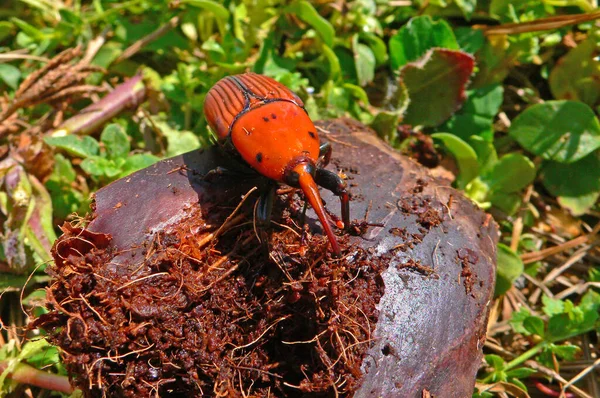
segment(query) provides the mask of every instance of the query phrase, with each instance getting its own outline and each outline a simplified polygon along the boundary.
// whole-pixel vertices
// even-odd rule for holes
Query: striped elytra
[[[304,104],[301,99],[284,85],[269,77],[253,73],[240,74],[242,75],[227,76],[216,83],[207,94],[204,105],[204,110],[208,124],[220,139],[228,137],[234,122],[241,114],[269,102],[278,101],[289,101],[303,108]]]

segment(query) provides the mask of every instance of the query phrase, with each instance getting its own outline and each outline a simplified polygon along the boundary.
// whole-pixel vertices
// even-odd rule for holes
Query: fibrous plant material
[[[343,258],[332,259],[311,210],[302,229],[303,200],[294,190],[283,190],[274,209],[272,228],[266,231],[253,224],[252,208],[264,180],[232,176],[207,182],[202,175],[227,161],[214,148],[169,159],[103,188],[96,193],[93,218],[86,227],[65,225],[63,234],[54,247],[55,264],[49,269],[55,279],[47,291],[50,311],[36,323],[50,332],[50,339],[63,349],[63,358],[75,382],[88,396],[158,394],[221,396],[417,396],[425,389],[435,396],[462,396],[472,391],[485,333],[486,305],[493,291],[495,226],[491,220],[448,186],[433,180],[420,166],[395,154],[362,125],[347,120],[319,124],[324,136],[335,144],[331,169],[343,171],[353,194],[351,205],[354,235],[339,235]],[[323,192],[326,203],[337,203],[333,195]]]
[[[30,74],[21,84],[15,93],[14,97],[0,114],[0,122],[4,122],[20,108],[29,107],[43,103],[47,103],[56,106],[67,100],[72,101],[76,99],[89,97],[93,93],[103,92],[104,88],[97,86],[85,84],[84,80],[91,72],[103,72],[102,68],[83,62],[72,62],[81,55],[81,47],[74,47],[61,52],[41,68]]]
[[[220,227],[203,225],[205,221],[196,208],[170,233],[157,233],[144,247],[143,262],[123,262],[117,266],[110,261],[119,253],[111,248],[109,236],[65,225],[64,234],[54,248],[55,265],[50,270],[56,281],[48,288],[49,307],[54,311],[42,318],[42,325],[53,332],[51,341],[64,349],[63,358],[77,385],[91,396],[122,394],[126,396],[149,395],[154,392],[220,396],[242,396],[244,392],[255,396],[282,395],[300,396],[304,393],[336,392],[345,395],[355,389],[361,377],[360,367],[377,318],[376,305],[384,290],[380,276],[387,262],[362,249],[349,247],[346,260],[332,260],[327,252],[327,243],[318,236],[308,237],[302,248],[296,232],[288,229],[271,235],[269,253],[257,242],[251,225],[227,224],[219,240],[212,236]],[[244,216],[235,221],[246,221]]]

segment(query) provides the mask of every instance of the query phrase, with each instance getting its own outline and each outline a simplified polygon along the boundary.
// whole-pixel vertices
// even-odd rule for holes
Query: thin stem
[[[523,363],[529,359],[535,356],[547,346],[547,342],[541,342],[527,351],[512,360],[508,362],[504,370],[507,371]]]

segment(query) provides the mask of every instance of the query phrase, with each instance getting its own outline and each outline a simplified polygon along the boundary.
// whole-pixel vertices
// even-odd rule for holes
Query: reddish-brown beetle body
[[[208,93],[203,107],[208,123],[221,142],[233,147],[242,159],[255,170],[267,178],[301,188],[320,220],[336,254],[340,253],[339,247],[325,214],[324,208],[317,187],[317,183],[331,190],[342,199],[342,215],[344,223],[348,224],[348,197],[343,182],[334,174],[316,166],[320,155],[320,144],[316,128],[304,108],[301,99],[285,86],[268,77],[252,73],[230,76],[220,80]]]

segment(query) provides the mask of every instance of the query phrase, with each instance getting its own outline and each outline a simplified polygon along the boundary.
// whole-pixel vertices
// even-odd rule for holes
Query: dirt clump
[[[251,222],[244,216],[235,217],[224,224],[204,222],[199,210],[189,209],[190,213],[174,230],[156,233],[141,247],[131,248],[130,260],[114,262],[115,257],[128,253],[114,249],[109,235],[95,233],[65,224],[64,233],[53,248],[55,263],[48,269],[54,280],[47,290],[49,312],[38,319],[36,325],[48,330],[50,342],[61,347],[64,362],[76,386],[83,390],[85,396],[148,396],[152,395],[234,397],[240,396],[267,397],[350,396],[360,383],[362,358],[373,341],[372,335],[378,314],[376,306],[385,290],[380,275],[387,265],[386,261],[361,248],[351,246],[340,239],[344,253],[342,259],[331,258],[325,238],[304,233],[301,240],[293,228],[279,228],[268,236],[268,247],[259,244]]]

